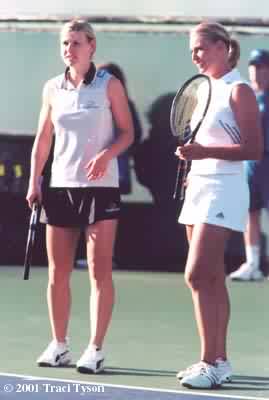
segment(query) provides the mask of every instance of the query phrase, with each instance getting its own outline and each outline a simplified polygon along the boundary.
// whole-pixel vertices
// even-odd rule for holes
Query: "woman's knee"
[[[89,265],[89,273],[91,285],[96,287],[100,287],[104,285],[108,285],[112,283],[112,268],[108,267],[106,267],[103,265],[98,266],[98,264],[92,264],[94,265]]]
[[[112,274],[105,272],[99,272],[101,271],[91,274],[90,277],[91,285],[93,285],[97,288],[101,288],[103,286],[107,286],[105,287],[112,285]]]
[[[213,271],[208,272],[208,270],[206,270],[201,266],[196,266],[195,268],[187,269],[185,272],[184,278],[186,283],[189,288],[195,291],[203,290],[204,289],[209,290],[214,286],[215,286],[216,279],[216,275]]]
[[[58,268],[54,266],[49,266],[48,283],[48,285],[52,287],[62,287],[69,286],[70,278],[71,271]]]

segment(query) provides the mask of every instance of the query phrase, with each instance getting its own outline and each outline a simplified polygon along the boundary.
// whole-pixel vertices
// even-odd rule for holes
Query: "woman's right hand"
[[[34,203],[37,202],[40,204],[41,204],[42,200],[41,186],[39,185],[30,185],[27,192],[26,199],[30,208],[32,208]]]

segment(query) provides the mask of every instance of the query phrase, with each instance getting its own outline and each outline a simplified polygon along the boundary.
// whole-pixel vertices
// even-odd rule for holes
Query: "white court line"
[[[202,396],[224,398],[230,399],[253,400],[268,400],[268,398],[235,395],[219,394],[214,393],[210,392],[198,392],[197,390],[188,392],[181,390],[175,390],[155,388],[151,388],[145,387],[124,385],[110,384],[99,382],[86,381],[66,379],[61,379],[46,377],[42,377],[26,375],[7,373],[0,372],[0,377],[3,376],[11,377],[20,378],[31,380],[46,380],[55,382],[74,383],[85,385],[100,386],[123,389],[132,390],[148,391],[153,392],[167,393],[188,395],[195,396]]]

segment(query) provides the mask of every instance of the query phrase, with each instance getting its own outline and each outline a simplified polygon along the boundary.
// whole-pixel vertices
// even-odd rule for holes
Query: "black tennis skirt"
[[[45,190],[42,197],[42,206],[40,218],[40,222],[54,226],[65,227],[77,227],[82,228],[103,220],[118,219],[120,214],[120,208],[121,204],[119,188],[110,187],[72,188],[57,188],[53,187]]]

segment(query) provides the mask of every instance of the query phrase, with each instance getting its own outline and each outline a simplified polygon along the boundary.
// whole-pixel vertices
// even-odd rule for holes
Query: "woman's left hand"
[[[181,159],[186,160],[198,160],[202,159],[207,158],[206,153],[206,148],[198,143],[194,142],[196,143],[188,144],[184,145],[186,146],[181,146],[177,147],[175,154]]]
[[[106,172],[110,158],[108,155],[108,151],[106,150],[98,154],[92,159],[91,159],[85,167],[88,180],[94,180],[102,178]]]

